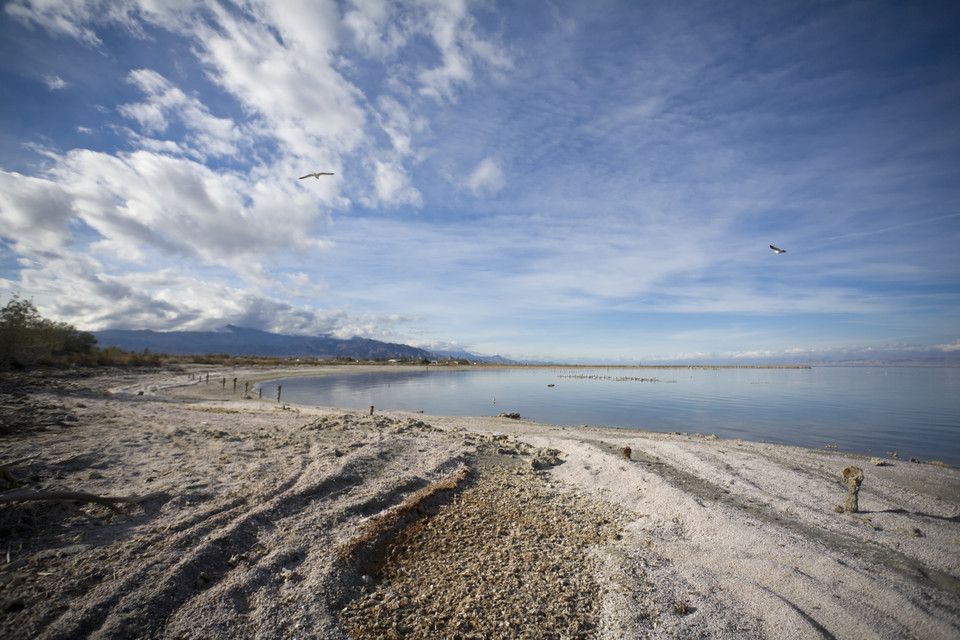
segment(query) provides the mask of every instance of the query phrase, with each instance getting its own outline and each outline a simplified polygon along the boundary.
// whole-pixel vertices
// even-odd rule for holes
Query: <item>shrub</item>
[[[0,369],[19,368],[37,364],[49,364],[62,361],[75,360],[77,356],[88,356],[95,352],[96,338],[88,332],[81,332],[68,323],[52,321],[41,317],[32,301],[22,300],[17,293],[0,312]]]

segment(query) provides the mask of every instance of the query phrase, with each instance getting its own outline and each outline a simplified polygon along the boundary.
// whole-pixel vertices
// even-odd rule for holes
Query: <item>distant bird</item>
[[[330,175],[334,175],[334,173],[320,172],[316,172],[318,173],[311,173],[301,177],[299,179],[303,179],[311,177],[316,177],[314,178],[319,179],[321,175],[322,176]]]
[[[769,245],[772,250],[778,254],[787,252],[787,251],[776,247],[772,245]]]

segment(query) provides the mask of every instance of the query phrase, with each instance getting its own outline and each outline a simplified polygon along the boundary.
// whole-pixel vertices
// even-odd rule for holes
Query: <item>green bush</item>
[[[17,293],[0,312],[0,369],[19,368],[40,364],[52,364],[80,360],[95,353],[96,340],[92,333],[79,331],[70,324],[42,318],[31,301],[22,300]]]

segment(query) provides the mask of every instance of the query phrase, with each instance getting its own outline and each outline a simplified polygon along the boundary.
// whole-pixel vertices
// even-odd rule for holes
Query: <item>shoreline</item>
[[[791,439],[787,433],[742,432],[734,435],[724,431],[721,425],[700,425],[687,428],[685,424],[674,421],[669,430],[653,431],[643,424],[632,426],[614,423],[568,422],[561,426],[622,429],[627,431],[687,434],[704,434],[714,431],[725,439],[746,438],[757,442],[813,449],[837,450],[850,455],[860,455],[892,461],[909,461],[914,463],[947,466],[960,468],[960,460],[955,452],[944,453],[924,440],[921,447],[910,447],[903,443],[886,443],[872,440],[869,434],[862,434],[860,438],[833,438],[826,436],[816,439],[809,437],[793,437],[791,442],[783,442]],[[285,378],[306,378],[325,375],[344,375],[352,373],[385,373],[423,372],[426,367],[422,365],[396,364],[351,364],[318,366],[300,365],[296,367],[262,368],[239,367],[228,375],[222,373],[226,368],[211,370],[211,385],[225,375],[226,393],[221,396],[224,400],[242,397],[244,384],[248,382],[252,398],[266,403],[275,400],[275,391],[270,392],[274,397],[257,397],[254,392],[257,385],[267,382],[282,383]],[[522,369],[531,368],[558,371],[558,378],[577,377],[569,368],[550,365],[521,366],[493,364],[488,366],[456,365],[429,366],[429,371],[439,373],[469,371]],[[680,368],[692,370],[737,369],[791,369],[799,367],[711,367],[694,366]],[[488,414],[468,412],[457,412],[452,414],[463,418],[484,417]],[[549,417],[526,420],[545,425],[552,424]],[[233,394],[232,380],[236,376],[239,388]],[[363,412],[368,407],[339,407]],[[677,380],[650,380],[647,382],[670,383]],[[629,370],[637,367],[620,366],[619,370]],[[184,397],[192,397],[190,391],[183,391]],[[282,397],[282,402],[288,404],[292,402]],[[596,370],[595,366],[579,368]],[[421,406],[403,410],[411,411]]]
[[[31,491],[84,491],[103,496],[158,496],[113,511],[97,503],[27,502],[0,504],[0,526],[11,545],[6,564],[0,561],[0,601],[7,614],[0,626],[6,637],[177,635],[184,637],[437,637],[485,633],[487,637],[559,637],[557,624],[577,638],[953,637],[960,631],[960,469],[888,460],[874,467],[868,456],[720,438],[604,428],[561,427],[501,418],[463,418],[400,412],[367,412],[238,399],[229,381],[224,389],[188,378],[210,368],[188,367],[177,370],[56,381],[28,393],[27,400],[58,419],[0,438],[0,464]],[[853,464],[864,469],[858,514],[834,513],[846,494],[839,472]],[[301,367],[217,371],[250,382],[306,375]],[[488,526],[486,534],[464,538],[456,532]],[[450,569],[460,557],[470,561],[451,578]],[[538,601],[530,591],[556,595]]]

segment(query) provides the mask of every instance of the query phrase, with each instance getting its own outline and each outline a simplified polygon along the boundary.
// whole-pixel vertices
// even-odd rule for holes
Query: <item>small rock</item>
[[[878,458],[875,457],[871,459],[871,463],[875,466],[887,466],[888,464],[885,460]]]

